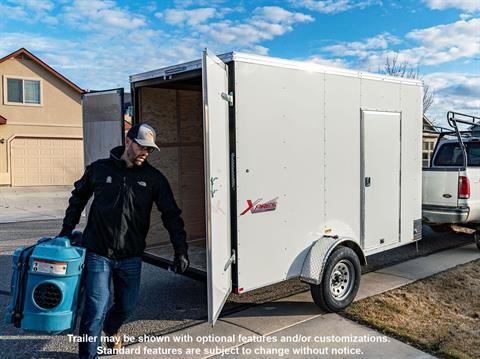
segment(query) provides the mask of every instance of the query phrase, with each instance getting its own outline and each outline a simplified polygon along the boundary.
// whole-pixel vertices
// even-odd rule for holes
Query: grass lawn
[[[430,277],[390,291],[354,303],[345,310],[345,316],[374,328],[442,358],[480,358],[480,259]]]

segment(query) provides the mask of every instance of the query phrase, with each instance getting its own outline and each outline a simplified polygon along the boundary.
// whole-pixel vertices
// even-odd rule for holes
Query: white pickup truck
[[[461,232],[473,234],[478,248],[480,249],[480,203],[480,124],[473,122],[479,118],[449,111],[447,119],[453,130],[441,132],[433,153],[430,168],[423,168],[422,185],[422,215],[424,223],[428,224],[434,231],[440,231],[446,228]],[[471,125],[467,131],[459,131],[458,123]],[[471,121],[466,121],[457,117],[469,117]]]

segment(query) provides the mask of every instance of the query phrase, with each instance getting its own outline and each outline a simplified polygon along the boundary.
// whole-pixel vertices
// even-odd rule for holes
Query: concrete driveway
[[[40,187],[0,187],[0,223],[9,223],[31,221],[55,219],[63,218],[73,186],[44,186]]]

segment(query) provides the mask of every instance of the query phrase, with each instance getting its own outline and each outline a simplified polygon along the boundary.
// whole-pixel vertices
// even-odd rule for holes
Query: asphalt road
[[[132,336],[164,334],[205,321],[207,314],[206,284],[186,277],[174,274],[144,262],[142,269],[142,278],[140,298],[137,310],[122,328],[123,332]],[[27,334],[9,324],[5,324],[2,319],[0,323],[0,357],[5,358],[77,358],[77,344],[70,343],[65,335],[49,336]],[[3,319],[9,299],[12,253],[17,247],[32,244],[42,237],[49,237],[58,233],[61,226],[61,220],[42,221],[4,224],[0,224],[0,297],[0,314]],[[384,266],[449,248],[474,242],[470,236],[450,233],[434,234],[425,226],[422,242],[418,242],[418,252],[415,244],[409,245],[368,257],[368,265],[364,271],[374,270]],[[240,310],[253,305],[270,301],[310,289],[307,285],[297,280],[288,281],[241,295],[231,295],[225,306],[223,313]],[[78,228],[82,230],[82,222]]]

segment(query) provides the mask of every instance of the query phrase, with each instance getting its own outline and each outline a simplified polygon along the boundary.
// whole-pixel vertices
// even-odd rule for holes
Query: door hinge
[[[229,106],[233,106],[234,102],[233,96],[233,92],[225,93],[222,92],[221,95],[222,99],[223,99],[229,103]]]
[[[232,263],[236,263],[236,255],[235,250],[232,250],[232,254],[228,261],[227,262],[224,268],[224,271],[226,271]]]

